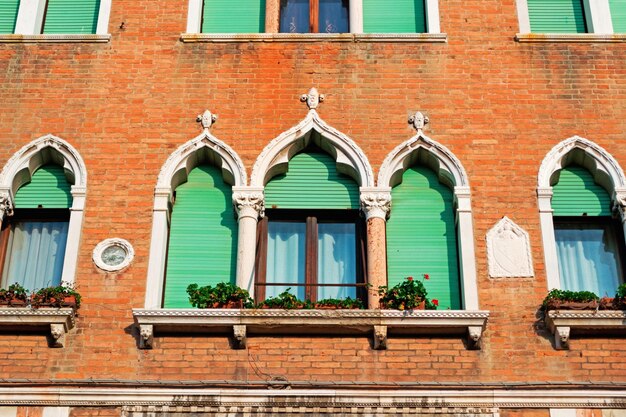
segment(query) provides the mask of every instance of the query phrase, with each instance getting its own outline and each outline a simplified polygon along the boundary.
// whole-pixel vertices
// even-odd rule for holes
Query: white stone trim
[[[615,158],[600,146],[589,140],[578,136],[574,136],[559,143],[549,152],[543,160],[538,173],[537,192],[542,238],[544,249],[546,276],[548,289],[560,288],[560,280],[557,251],[554,232],[553,211],[551,206],[552,190],[555,180],[555,174],[573,160],[579,164],[585,166],[591,173],[597,183],[605,188],[612,196],[613,202],[624,216],[625,202],[622,197],[626,195],[626,175]]]
[[[65,39],[56,35],[41,35],[43,24],[43,19],[46,6],[48,0],[21,0],[20,3],[14,34],[19,35],[40,35],[34,38],[30,38],[29,41],[41,41],[39,42],[52,41],[60,42],[67,41],[77,41],[81,38],[70,37]],[[108,35],[108,26],[111,8],[112,0],[101,0],[98,15],[98,19],[96,29],[96,35],[100,35],[100,37],[85,38],[94,41],[104,41],[103,35]],[[106,41],[110,40],[110,36],[106,36]],[[81,37],[86,35],[77,35]]]
[[[253,168],[250,182],[252,187],[263,187],[273,177],[286,169],[290,158],[300,150],[304,149],[311,136],[311,132],[316,132],[321,135],[322,147],[332,155],[336,161],[338,170],[350,176],[362,187],[374,187],[373,171],[366,155],[352,139],[327,124],[319,116],[315,109],[310,109],[305,119],[298,124],[280,135],[269,143],[257,158]]]
[[[70,407],[44,407],[43,410],[42,417],[69,417],[70,409]]]
[[[126,268],[130,265],[134,258],[134,250],[131,244],[127,240],[119,238],[110,238],[104,240],[97,244],[92,253],[92,259],[98,268],[107,272],[116,272]],[[126,256],[122,263],[115,265],[106,264],[102,258],[104,250],[112,246],[119,246],[126,252]]]
[[[468,177],[464,168],[456,156],[444,146],[426,136],[420,129],[417,135],[402,143],[387,155],[379,171],[378,180],[378,186],[391,188],[401,182],[402,175],[406,169],[413,165],[420,151],[425,151],[429,157],[433,157],[429,161],[431,166],[438,175],[440,180],[452,189],[455,196],[458,240],[460,260],[460,269],[462,285],[462,293],[464,308],[468,310],[477,310],[479,307],[476,268],[471,200]],[[393,206],[390,214],[393,215]]]
[[[86,196],[87,172],[84,162],[77,150],[64,140],[50,134],[32,141],[13,155],[5,165],[0,175],[0,195],[7,194],[12,201],[17,190],[23,185],[30,181],[33,173],[45,163],[54,163],[62,167],[71,185],[71,192],[73,199],[70,215],[67,243],[61,280],[71,285],[75,282],[75,275],[78,259],[81,230]]]
[[[360,200],[361,210],[365,215],[366,221],[372,218],[378,218],[386,220],[391,209],[391,188],[387,187],[360,187]]]
[[[426,23],[427,33],[432,34],[437,34],[441,33],[440,26],[439,0],[425,0],[426,16]]]
[[[361,42],[398,42],[421,43],[447,43],[447,33],[424,33],[374,34],[366,33],[325,34],[313,33],[301,34],[279,33],[226,34],[213,33],[183,33],[179,36],[182,43],[192,43],[207,42],[211,43],[254,42],[350,42],[358,43]]]
[[[145,299],[144,307],[154,309],[161,308],[167,247],[168,225],[172,194],[176,187],[185,181],[189,172],[198,165],[199,159],[207,158],[220,163],[216,166],[221,169],[225,181],[234,187],[247,185],[247,174],[241,158],[231,147],[211,134],[207,126],[202,134],[180,146],[177,150],[170,155],[162,167],[157,180],[153,210],[153,217]]]
[[[203,9],[202,11],[203,0],[189,0],[189,5],[187,23],[187,33],[201,33],[201,25],[202,17]]]
[[[515,41],[522,43],[621,43],[626,42],[626,34],[612,34],[608,35],[596,34],[542,34],[536,33],[528,34],[518,33],[515,37]]]
[[[4,329],[10,329],[34,331],[42,331],[49,336],[49,343],[50,347],[60,348],[65,346],[66,337],[66,333],[75,326],[75,311],[71,308],[33,308],[29,307],[19,308],[12,308],[0,308],[0,325]]]
[[[0,43],[108,43],[111,39],[111,35],[85,34],[51,35],[52,34],[40,35],[27,35],[3,34],[0,37]]]
[[[17,415],[17,407],[13,406],[14,407],[8,406],[2,406],[4,407],[0,407],[0,417],[16,417]]]
[[[550,417],[576,417],[577,415],[577,410],[575,409],[557,409],[551,408],[550,411]]]
[[[605,337],[607,331],[618,332],[623,335],[626,334],[626,311],[614,310],[549,310],[545,316],[545,322],[548,329],[555,337],[555,349],[560,350],[569,349],[570,334],[576,334],[580,331],[587,335],[594,333]]]
[[[608,35],[613,34],[612,20],[610,11],[609,0],[583,0],[585,19],[588,31],[587,35]],[[593,39],[593,37],[577,37],[583,34],[534,34],[527,36],[531,31],[527,0],[517,0],[517,9],[520,33],[517,34],[516,39],[521,42],[526,41],[540,42],[541,41],[548,42],[569,41],[576,41],[576,39]],[[605,41],[603,37],[594,41]],[[542,40],[533,39],[538,36]]]

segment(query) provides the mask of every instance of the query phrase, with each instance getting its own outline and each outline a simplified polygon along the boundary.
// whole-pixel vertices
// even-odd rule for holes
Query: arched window
[[[0,206],[0,218],[3,218],[0,236],[0,260],[3,286],[18,283],[31,290],[63,283],[74,283],[86,188],[86,170],[82,160],[74,148],[61,139],[48,135],[30,143],[13,156],[5,166],[0,177],[0,192],[3,202]]]
[[[538,192],[548,285],[549,289],[556,288],[577,291],[585,290],[594,292],[600,296],[613,296],[618,285],[623,282],[624,232],[619,217],[620,202],[623,198],[626,183],[623,172],[615,160],[603,149],[594,143],[583,138],[573,137],[557,145],[545,158],[540,169]]]
[[[448,186],[440,182],[434,171],[427,167],[417,165],[409,168],[402,174],[402,182],[392,188],[392,213],[387,223],[387,257],[389,286],[393,286],[409,276],[420,278],[425,275],[428,279],[424,282],[430,298],[438,300],[441,309],[461,309],[460,285],[454,207],[454,193]]]

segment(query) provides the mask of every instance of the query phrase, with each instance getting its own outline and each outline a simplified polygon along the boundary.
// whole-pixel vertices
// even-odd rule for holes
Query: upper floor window
[[[601,34],[622,33],[626,32],[626,0],[517,0],[519,21],[521,33],[565,34],[579,34],[586,33]]]
[[[261,33],[265,31],[266,4],[266,0],[238,0],[235,6],[231,0],[204,0],[201,5],[202,10],[201,33]]]
[[[626,33],[626,0],[609,0],[610,8],[612,19],[613,29],[614,33]]]
[[[348,0],[281,0],[280,5],[280,27],[279,31],[285,33],[344,33],[349,32],[349,7]]]
[[[9,34],[14,33],[18,12],[20,0],[3,0],[0,4],[0,34]]]
[[[394,1],[384,0],[363,0],[363,33],[424,33],[429,32],[427,25],[426,10],[426,0],[398,0]]]

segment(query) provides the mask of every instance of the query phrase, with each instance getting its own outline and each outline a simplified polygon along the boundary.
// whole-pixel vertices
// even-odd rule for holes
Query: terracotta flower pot
[[[616,303],[614,298],[608,297],[602,297],[599,302],[599,309],[602,310],[612,310],[616,309]]]
[[[565,301],[559,300],[549,300],[546,306],[548,310],[594,310],[598,308],[598,302],[594,300],[595,301],[585,302]]]

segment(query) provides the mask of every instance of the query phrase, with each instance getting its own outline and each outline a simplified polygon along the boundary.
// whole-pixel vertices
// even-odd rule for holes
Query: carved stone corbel
[[[8,193],[4,192],[0,194],[0,223],[2,222],[5,216],[8,217],[13,216],[14,213],[13,208],[13,203]]]
[[[626,224],[626,190],[620,189],[615,191],[614,198],[614,210],[617,214],[622,222]]]
[[[233,325],[233,349],[246,349],[247,330],[246,325]]]
[[[262,191],[253,190],[255,191],[237,191],[233,193],[233,204],[237,213],[238,218],[249,217],[256,219],[264,217],[264,195]]]
[[[557,326],[555,329],[555,348],[558,350],[568,350],[569,348],[570,331],[570,327],[564,326]]]
[[[139,325],[139,349],[153,349],[153,325]]]
[[[374,342],[374,350],[383,350],[387,349],[387,326],[379,325],[375,325],[374,328],[373,338]]]
[[[391,209],[391,194],[389,191],[365,190],[361,192],[360,197],[361,209],[368,221],[371,218],[380,218],[386,221]]]
[[[66,329],[64,324],[58,324],[50,324],[50,347],[57,348],[63,348],[65,344],[66,334]]]
[[[483,331],[483,327],[479,326],[468,326],[468,339],[467,341],[469,350],[480,350],[481,346],[482,337]]]

